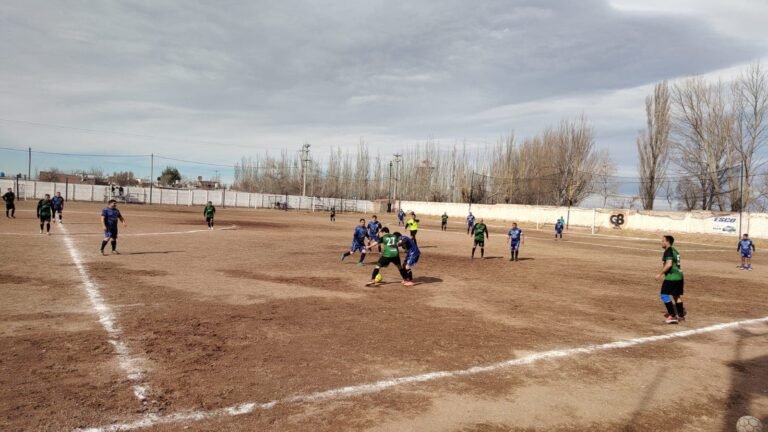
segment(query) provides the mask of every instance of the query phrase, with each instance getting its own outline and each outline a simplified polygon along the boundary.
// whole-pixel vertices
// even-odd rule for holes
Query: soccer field
[[[50,236],[39,235],[32,202],[20,202],[16,220],[0,219],[0,431],[44,430],[365,431],[730,431],[742,414],[768,418],[768,264],[758,239],[753,272],[739,271],[735,239],[679,236],[677,243],[685,273],[688,320],[678,325],[664,325],[656,273],[660,270],[662,251],[657,235],[634,237],[593,236],[566,232],[564,241],[553,242],[552,231],[523,225],[526,240],[518,262],[510,262],[502,224],[490,220],[485,259],[469,260],[472,242],[462,221],[452,219],[448,232],[440,232],[438,218],[422,218],[418,239],[422,254],[411,288],[402,286],[395,268],[383,269],[383,284],[365,288],[378,254],[369,254],[363,267],[356,266],[357,254],[339,263],[339,255],[349,248],[360,214],[340,214],[332,225],[327,214],[218,208],[215,231],[208,231],[199,208],[120,206],[129,226],[120,230],[119,255],[100,256],[99,203],[67,203],[63,226],[56,223]],[[394,215],[379,215],[385,226],[398,230]]]

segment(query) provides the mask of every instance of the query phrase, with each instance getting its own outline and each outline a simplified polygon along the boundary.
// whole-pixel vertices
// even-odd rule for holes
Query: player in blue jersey
[[[472,213],[471,210],[466,218],[467,222],[467,233],[468,235],[472,233],[473,228],[475,224],[475,217]]]
[[[513,223],[513,227],[509,230],[507,242],[511,243],[510,244],[510,248],[511,256],[510,261],[518,261],[519,251],[520,245],[524,243],[524,236],[523,231],[519,228],[517,223]]]
[[[403,285],[408,286],[414,286],[413,279],[412,268],[418,263],[420,256],[420,251],[416,242],[408,236],[401,236],[397,244],[406,252],[406,255],[403,267]]]
[[[752,255],[756,250],[754,244],[747,234],[745,233],[740,241],[737,246],[737,250],[741,253],[741,264],[740,269],[745,270],[752,271],[751,261]]]
[[[353,235],[353,239],[351,247],[349,251],[342,254],[341,257],[341,261],[344,261],[345,258],[353,254],[357,251],[361,251],[361,255],[357,266],[362,266],[366,255],[366,250],[365,241],[368,236],[368,233],[366,229],[366,223],[365,219],[359,219],[359,225],[355,229]]]
[[[112,254],[120,254],[117,250],[118,228],[118,221],[121,222],[124,227],[127,226],[125,220],[120,212],[116,207],[117,201],[113,199],[108,201],[108,206],[101,211],[101,222],[104,233],[104,238],[101,244],[100,253],[105,256],[104,250],[107,243],[111,241]]]
[[[397,216],[398,218],[398,226],[403,226],[405,225],[405,221],[404,219],[406,214],[405,213],[402,209],[399,209]]]
[[[369,242],[368,244],[369,250],[372,242],[376,242],[378,247],[378,251],[381,252],[380,238],[379,235],[382,228],[382,224],[377,220],[377,216],[373,215],[371,221],[367,225],[368,236]]]
[[[53,222],[56,223],[56,217],[58,214],[58,220],[60,224],[63,223],[63,216],[64,198],[62,197],[60,192],[56,192],[55,196],[51,199],[53,210]]]
[[[558,237],[562,240],[563,236],[564,223],[562,217],[558,220],[557,221],[555,225],[555,241],[556,239],[557,241]]]

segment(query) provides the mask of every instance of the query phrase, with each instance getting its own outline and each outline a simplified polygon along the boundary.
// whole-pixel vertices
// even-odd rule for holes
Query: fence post
[[[94,201],[95,185],[91,185],[90,200],[92,202]]]

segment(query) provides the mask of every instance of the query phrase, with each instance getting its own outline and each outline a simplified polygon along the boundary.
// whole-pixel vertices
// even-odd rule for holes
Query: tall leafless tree
[[[671,124],[670,111],[670,95],[668,83],[664,81],[655,85],[653,96],[646,97],[645,103],[647,124],[646,130],[640,133],[637,140],[637,147],[639,158],[639,174],[640,178],[639,193],[644,209],[653,210],[655,197],[663,183],[667,170],[670,154],[670,145],[669,136]]]

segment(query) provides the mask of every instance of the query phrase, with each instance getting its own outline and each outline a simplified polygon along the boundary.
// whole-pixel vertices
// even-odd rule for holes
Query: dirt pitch
[[[63,228],[55,225],[51,236],[38,235],[32,203],[22,202],[16,219],[0,221],[0,431],[99,429],[94,430],[339,431],[731,431],[742,414],[768,418],[768,322],[716,327],[712,325],[762,318],[768,315],[768,260],[758,251],[752,272],[738,271],[734,239],[681,237],[678,245],[686,274],[688,321],[676,326],[663,325],[655,273],[660,267],[661,249],[655,235],[646,240],[567,233],[565,242],[553,242],[551,233],[524,226],[526,238],[519,263],[509,262],[504,229],[492,222],[485,260],[469,260],[471,241],[460,220],[452,220],[449,232],[439,232],[437,219],[424,218],[418,238],[422,253],[413,288],[402,287],[393,268],[384,270],[384,283],[375,288],[364,287],[378,254],[369,255],[363,268],[353,256],[341,264],[338,257],[349,245],[358,214],[340,215],[332,225],[326,215],[262,210],[218,209],[217,231],[207,231],[199,208],[122,206],[129,227],[120,230],[119,257],[99,255],[98,204],[68,203]],[[383,215],[384,224],[396,228],[393,216]],[[631,340],[628,344],[599,345]]]

